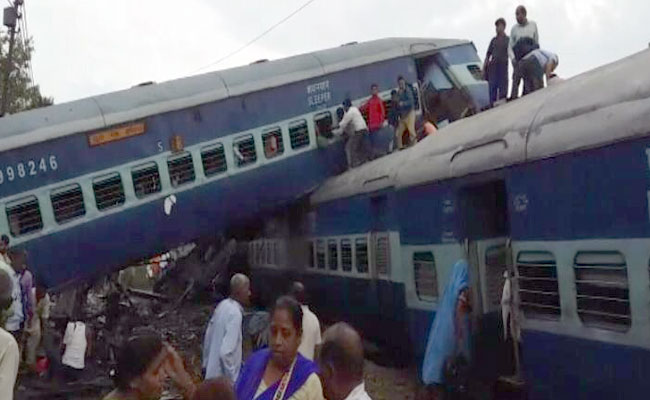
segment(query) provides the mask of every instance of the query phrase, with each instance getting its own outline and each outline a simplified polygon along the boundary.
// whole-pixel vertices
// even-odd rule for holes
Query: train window
[[[507,270],[506,257],[506,247],[503,245],[489,247],[486,251],[485,256],[485,288],[484,299],[485,303],[483,306],[486,312],[500,309],[501,300],[503,287],[505,282],[504,274]]]
[[[37,196],[28,196],[28,197],[6,204],[6,213],[9,225],[10,233],[15,237],[35,232],[40,230],[43,228],[43,224],[38,201]]]
[[[188,151],[180,154],[171,156],[168,158],[167,162],[170,180],[173,187],[176,187],[186,183],[189,183],[195,180],[195,174],[192,157]]]
[[[317,241],[316,252],[316,267],[319,269],[325,269],[325,261],[326,257],[325,252],[325,245],[323,240],[319,240]]]
[[[161,186],[160,177],[157,164],[154,162],[151,162],[132,168],[132,178],[136,197],[141,198],[161,191]]]
[[[273,253],[274,265],[279,265],[280,263],[279,242],[274,242],[273,245]]]
[[[342,270],[346,272],[352,272],[352,252],[351,241],[348,239],[341,239],[341,260]]]
[[[435,301],[438,297],[438,288],[437,275],[434,256],[432,252],[417,252],[413,254],[414,280],[416,292],[419,299],[425,301]]]
[[[576,254],[574,266],[578,314],[585,325],[611,330],[626,331],[631,324],[627,270],[625,258],[619,251],[584,251]]]
[[[308,267],[310,268],[314,268],[315,264],[314,265],[314,260],[315,248],[314,241],[310,241],[309,244],[309,254]]]
[[[333,271],[339,270],[338,269],[338,252],[337,241],[335,240],[329,240],[328,243],[328,268]]]
[[[314,119],[317,135],[327,138],[331,138],[332,136],[333,124],[333,120],[332,115],[330,111],[326,111],[316,114],[314,117]]]
[[[306,120],[295,121],[289,124],[289,135],[292,149],[297,149],[308,146],[310,141],[309,136],[309,132],[307,122]]]
[[[386,234],[378,234],[375,238],[374,256],[375,262],[375,266],[378,274],[384,276],[389,274],[390,266],[390,247],[389,236]]]
[[[357,272],[362,273],[368,273],[368,244],[366,238],[359,238],[355,240],[356,267]]]
[[[262,133],[262,140],[264,147],[265,157],[268,159],[281,155],[284,151],[282,132],[280,127],[276,127],[267,130]]]
[[[73,184],[57,189],[53,190],[50,197],[56,222],[61,224],[79,217],[85,215],[85,206],[81,187],[77,184]]]
[[[558,319],[561,313],[558,285],[557,267],[555,258],[552,253],[544,251],[525,251],[518,254],[517,259],[518,285],[521,308],[526,318],[547,318]]]
[[[97,209],[101,211],[106,209],[124,204],[125,200],[124,190],[121,178],[119,173],[114,173],[93,179],[93,188]]]
[[[207,177],[222,173],[227,170],[227,166],[225,154],[223,145],[219,143],[214,145],[203,147],[201,151],[202,162],[205,176]]]
[[[252,134],[249,134],[238,138],[234,140],[233,145],[233,150],[234,154],[237,164],[237,166],[241,167],[255,163],[257,160],[254,138]]]

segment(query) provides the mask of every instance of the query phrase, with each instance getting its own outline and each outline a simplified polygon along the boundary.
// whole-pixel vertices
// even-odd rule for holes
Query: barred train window
[[[224,149],[223,145],[219,143],[214,145],[208,146],[202,148],[201,153],[202,160],[205,176],[212,176],[221,173],[225,172],[227,170],[227,166]]]
[[[241,167],[255,163],[257,160],[254,138],[252,134],[249,134],[238,138],[234,140],[233,145],[233,150],[235,159],[237,163],[237,166]]]
[[[308,267],[310,268],[314,268],[314,262],[315,248],[314,241],[310,241],[309,244],[309,252]]]
[[[262,133],[262,141],[264,148],[265,156],[267,159],[271,159],[284,153],[284,148],[281,127],[276,127],[267,130]]]
[[[362,273],[368,273],[368,244],[366,238],[359,238],[355,240],[356,267],[357,272]]]
[[[547,318],[558,319],[561,313],[556,262],[554,255],[546,251],[523,251],[518,254],[516,263],[517,267],[518,275],[519,298],[522,310],[526,318],[541,319]]]
[[[95,178],[92,183],[97,209],[101,211],[106,209],[124,204],[125,198],[124,189],[119,172],[110,174]]]
[[[338,252],[337,241],[335,240],[329,240],[328,243],[328,268],[333,271],[339,270],[338,269]]]
[[[317,240],[316,257],[317,264],[316,265],[318,269],[325,269],[325,244],[323,240]]]
[[[414,276],[416,293],[419,299],[425,301],[435,301],[438,297],[438,290],[437,275],[434,256],[432,252],[415,252],[413,256]]]
[[[585,325],[597,327],[605,329],[623,331],[627,330],[631,324],[628,283],[626,262],[622,253],[615,251],[584,251],[577,254],[574,261],[575,281],[576,286],[578,314]]]
[[[309,145],[309,134],[307,122],[306,120],[301,120],[293,122],[289,125],[289,135],[292,149],[298,149]]]
[[[327,138],[332,138],[332,132],[333,120],[332,115],[330,111],[325,111],[315,115],[314,118],[315,125],[319,136]]]
[[[136,197],[141,198],[161,191],[161,187],[160,178],[157,165],[155,161],[132,168],[132,178]]]
[[[176,187],[186,183],[189,183],[195,180],[195,174],[192,157],[188,151],[178,155],[170,156],[167,162],[170,179],[172,187]]]
[[[383,275],[388,275],[390,268],[390,247],[389,236],[386,234],[377,234],[375,241],[374,255],[375,261],[375,265],[377,269],[378,274]]]
[[[11,202],[6,205],[6,213],[8,220],[10,233],[15,237],[42,230],[43,226],[38,200],[35,196],[29,196],[24,198]]]
[[[341,260],[342,270],[346,272],[352,272],[352,250],[351,243],[350,239],[341,239]]]
[[[506,247],[503,245],[499,245],[488,248],[485,255],[485,271],[486,299],[488,304],[484,305],[486,310],[494,310],[499,308],[505,279],[503,275],[507,269],[506,260]]]
[[[79,217],[85,215],[85,206],[81,187],[77,184],[73,184],[65,187],[53,190],[51,194],[51,201],[56,222],[61,224]]]

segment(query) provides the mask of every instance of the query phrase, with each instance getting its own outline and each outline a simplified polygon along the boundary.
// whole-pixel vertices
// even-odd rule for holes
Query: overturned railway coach
[[[358,103],[367,97],[371,83],[378,83],[386,100],[399,75],[405,76],[419,92],[418,82],[434,74],[436,86],[428,85],[429,96],[445,106],[436,118],[452,121],[487,105],[487,84],[479,79],[480,63],[473,44],[464,40],[392,38],[345,46],[157,84],[145,84],[126,90],[9,116],[0,120],[0,232],[10,234],[11,245],[28,250],[30,266],[39,280],[51,287],[59,287],[159,253],[183,243],[224,230],[293,201],[315,187],[325,179],[342,171],[345,161],[340,141],[316,137],[337,125],[335,109],[347,97]]]
[[[282,255],[282,241],[264,237],[249,244],[254,274],[264,275],[269,288],[273,278],[289,271],[305,280],[310,287],[313,305],[321,315],[348,318],[369,337],[422,356],[428,330],[453,265],[460,257],[469,259],[477,334],[474,341],[476,373],[487,383],[512,372],[512,359],[503,338],[500,304],[505,271],[513,273],[523,330],[522,355],[523,371],[531,398],[640,398],[650,391],[650,381],[644,376],[650,368],[650,75],[641,72],[650,68],[650,51],[645,51],[486,112],[453,123],[409,149],[388,156],[326,181],[314,194],[299,223],[291,222],[300,232],[289,232],[294,247],[303,231],[307,256]]]

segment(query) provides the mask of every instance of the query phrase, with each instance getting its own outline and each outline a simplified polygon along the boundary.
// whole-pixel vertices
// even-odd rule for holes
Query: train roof
[[[407,187],[501,168],[519,163],[552,157],[564,153],[601,146],[614,142],[650,134],[650,75],[643,72],[650,69],[650,50],[646,50],[615,62],[593,70],[477,115],[454,122],[410,148],[384,157],[327,180],[310,198],[313,204],[394,187]]]
[[[449,39],[405,38],[388,38],[362,43],[356,43],[271,61],[259,62],[246,66],[217,71],[156,84],[138,86],[128,89],[19,113],[0,119],[0,152],[38,142],[85,131],[100,129],[153,115],[186,108],[235,96],[312,78],[330,73],[407,55],[429,52],[470,42],[465,40]]]

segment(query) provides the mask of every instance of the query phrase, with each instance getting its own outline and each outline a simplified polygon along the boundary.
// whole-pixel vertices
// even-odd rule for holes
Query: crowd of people
[[[165,380],[169,378],[186,400],[281,400],[369,400],[363,381],[364,356],[361,338],[352,327],[344,323],[337,323],[328,328],[322,336],[319,320],[305,303],[306,293],[303,283],[295,282],[289,294],[278,298],[270,312],[269,346],[254,352],[244,361],[242,329],[244,307],[250,304],[250,279],[242,274],[235,274],[230,280],[230,296],[218,303],[207,326],[203,348],[203,382],[195,383],[185,368],[182,358],[169,344],[163,342],[156,333],[146,333],[130,338],[123,346],[118,356],[115,374],[116,388],[103,400],[139,400],[160,398]]]

